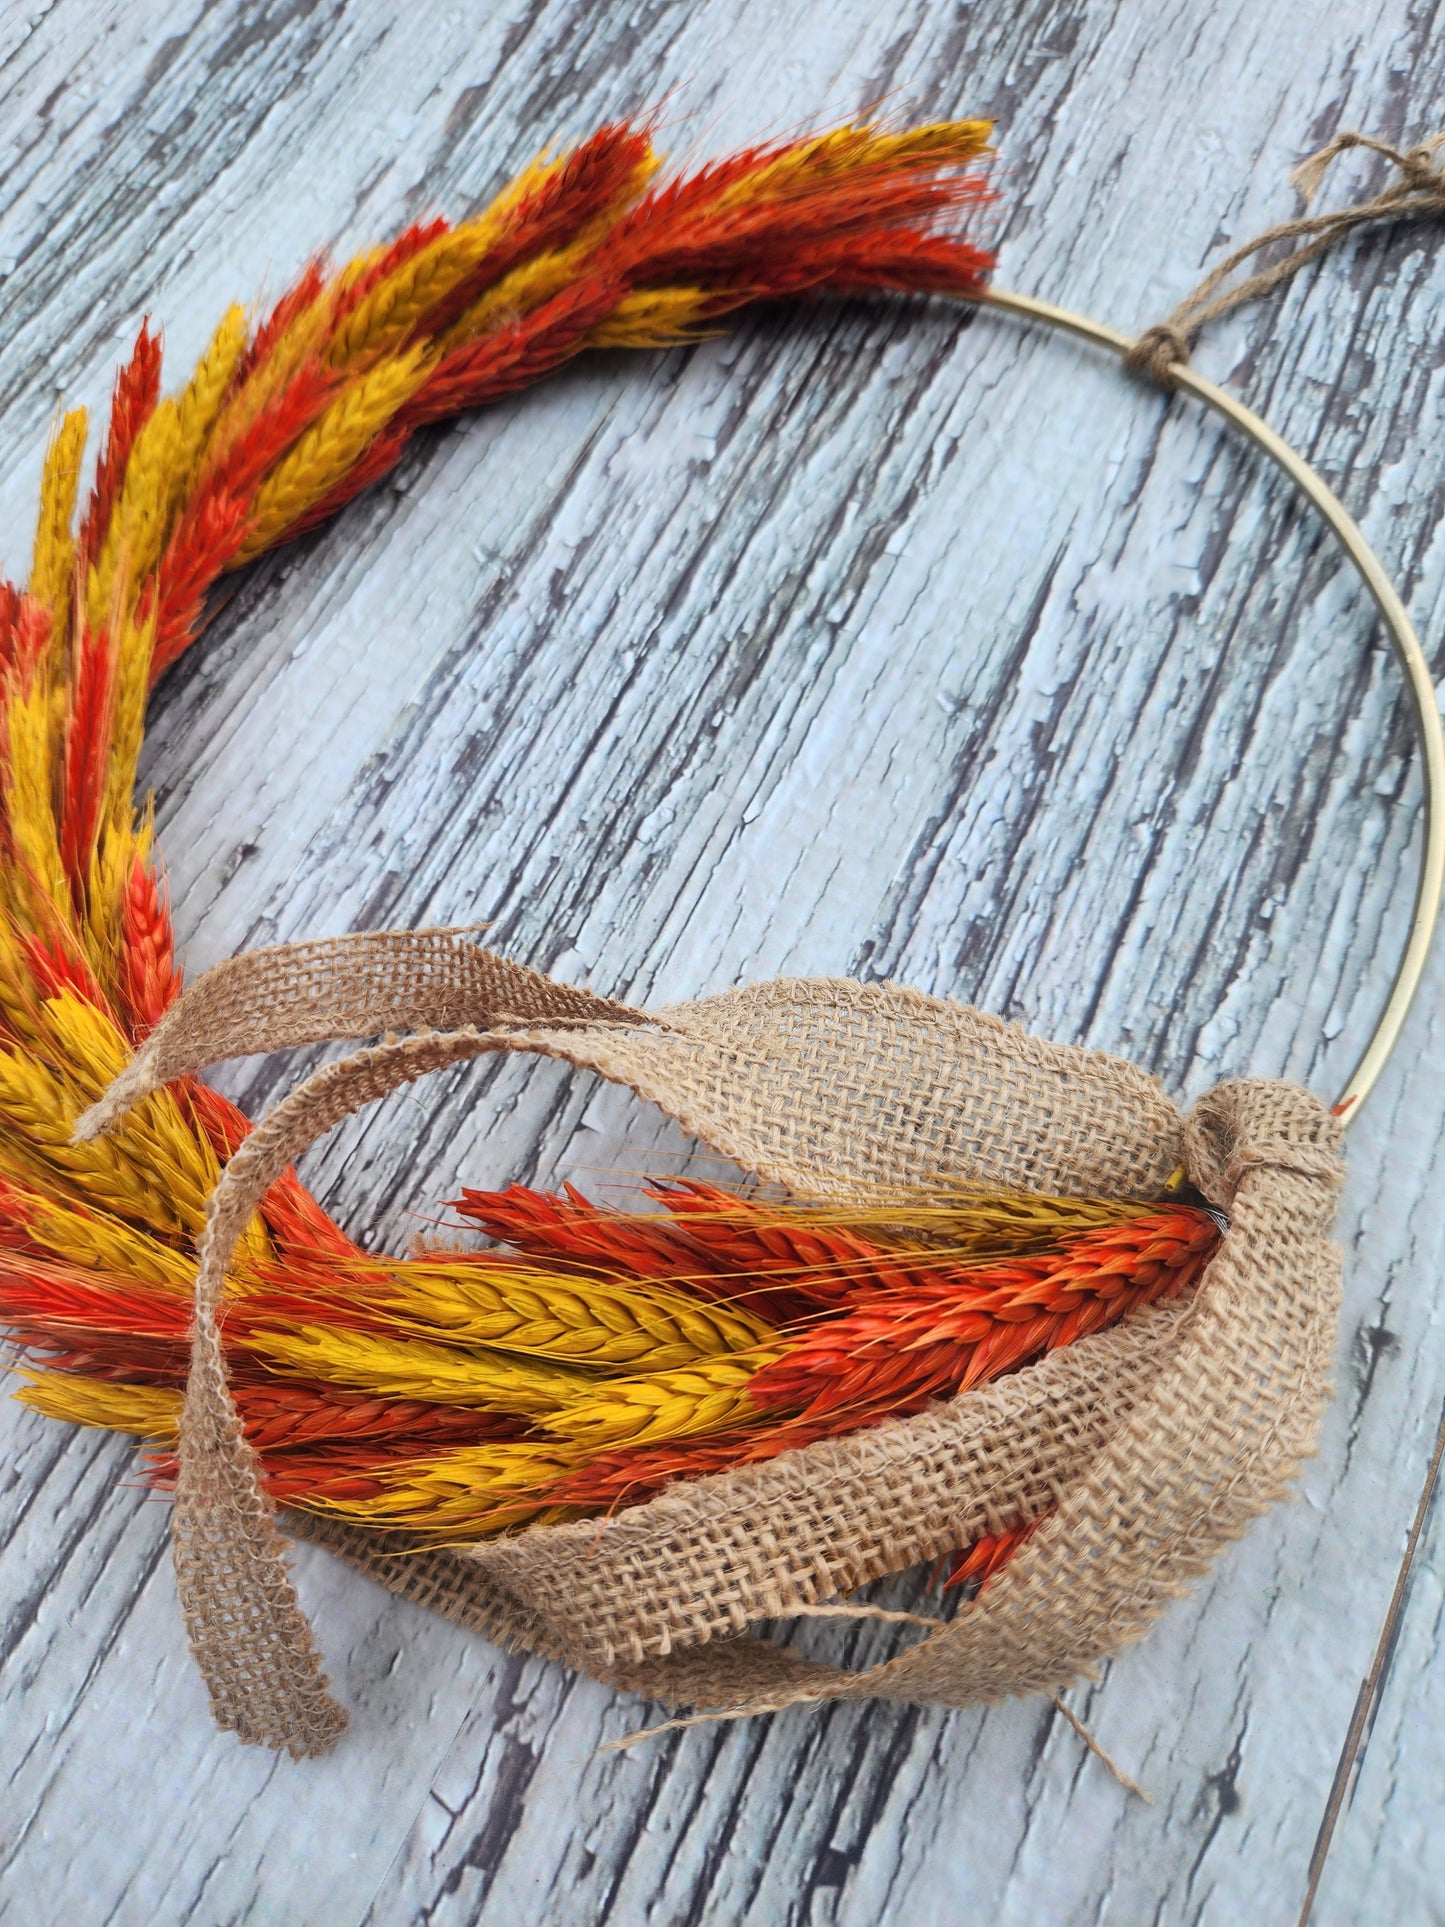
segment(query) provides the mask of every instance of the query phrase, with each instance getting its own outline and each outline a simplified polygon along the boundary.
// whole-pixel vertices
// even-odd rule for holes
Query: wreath
[[[528,385],[585,349],[692,341],[748,303],[846,291],[988,299],[1129,346],[1098,326],[987,288],[991,257],[961,231],[989,196],[985,121],[850,125],[662,178],[647,128],[621,123],[533,166],[460,225],[430,219],[336,270],[317,259],[262,318],[229,308],[185,388],[162,396],[160,340],[145,326],[118,377],[94,480],[76,523],[87,420],[66,414],[48,447],[30,580],[0,588],[0,1313],[34,1410],[144,1439],[150,1479],[173,1490],[177,1574],[191,1637],[223,1726],[298,1754],[325,1750],[343,1725],[286,1573],[276,1518],[458,1620],[675,1704],[742,1711],[861,1694],[952,1703],[1057,1687],[1145,1627],[1280,1490],[1312,1447],[1333,1351],[1339,1262],[1327,1239],[1341,1177],[1339,1108],[1264,1079],[1221,1084],[1186,1119],[1143,1071],[896,985],[788,979],[646,1013],[541,976],[453,931],[379,933],[240,956],[182,991],[148,803],[133,796],[147,691],[198,635],[220,578],[314,527],[391,468],[419,429]],[[514,1186],[452,1201],[474,1239],[390,1259],[360,1250],[299,1182],[293,1159],[349,1110],[441,1065],[502,1051],[548,1054],[630,1086],[763,1182],[763,1189],[658,1181],[635,1212]],[[922,1560],[937,1560],[951,1612],[898,1658],[855,1675],[749,1634],[764,1618],[850,1609],[827,1601]],[[383,1040],[313,1076],[256,1127],[199,1077],[221,1057],[334,1038]],[[1185,361],[1203,303],[1137,344],[1136,365],[1204,394]],[[1304,470],[1343,538],[1354,525]]]

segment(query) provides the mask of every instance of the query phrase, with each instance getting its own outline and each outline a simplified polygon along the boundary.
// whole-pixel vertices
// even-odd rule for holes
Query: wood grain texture
[[[891,975],[1144,1062],[1182,1096],[1245,1070],[1335,1087],[1367,1034],[1405,930],[1420,792],[1398,680],[1361,595],[1306,513],[1215,423],[1131,386],[1103,359],[999,317],[854,305],[772,313],[690,353],[602,357],[432,440],[327,531],[258,567],[156,696],[146,756],[190,968],[257,941],[387,925],[486,918],[509,954],[634,1001],[696,994],[779,970]],[[455,1631],[302,1548],[296,1569],[354,1730],[322,1764],[275,1762],[211,1731],[176,1615],[162,1507],[136,1490],[128,1447],[0,1407],[1,1918],[87,1922],[545,1923],[1220,1922],[1292,1920],[1360,1678],[1367,1669],[1445,1394],[1445,1348],[1432,1302],[1445,1257],[1445,1203],[1434,1175],[1445,1112],[1445,960],[1436,959],[1398,1060],[1352,1133],[1340,1393],[1298,1501],[1264,1521],[1190,1601],[1072,1703],[1158,1802],[1131,1803],[1044,1702],[961,1715],[858,1705],[683,1733],[600,1757],[647,1709]],[[671,151],[699,153],[880,101],[999,117],[1003,280],[1130,328],[1169,308],[1215,251],[1290,211],[1286,169],[1341,124],[1420,137],[1445,89],[1445,10],[1434,0],[901,1],[660,0],[389,6],[378,0],[57,0],[0,10],[0,551],[23,565],[44,438],[60,393],[98,405],[143,311],[163,318],[174,377],[231,295],[278,287],[318,244],[361,245],[429,208],[464,209],[538,146],[663,99]],[[1439,231],[1425,228],[1363,238],[1267,310],[1234,318],[1199,353],[1333,480],[1398,580],[1428,646],[1445,632],[1439,421],[1445,344]],[[629,1099],[549,1065],[503,1065],[444,1077],[336,1132],[307,1173],[347,1227],[394,1247],[458,1184],[666,1168],[688,1148]],[[1435,1650],[1445,1549],[1430,1537],[1360,1778],[1325,1874],[1316,1920],[1434,1920],[1445,1911]],[[812,1624],[798,1639],[861,1663],[908,1634]],[[296,1077],[297,1058],[229,1070],[226,1088],[256,1107]],[[923,1583],[903,1577],[877,1596],[917,1603]]]

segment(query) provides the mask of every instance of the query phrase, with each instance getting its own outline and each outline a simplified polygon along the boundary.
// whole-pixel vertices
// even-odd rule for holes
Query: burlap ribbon
[[[411,1029],[315,1074],[276,1107],[231,1158],[213,1198],[199,1256],[192,1363],[182,1426],[174,1531],[180,1599],[219,1724],[297,1755],[326,1750],[343,1726],[285,1567],[282,1543],[230,1395],[217,1325],[231,1250],[270,1182],[311,1142],[358,1106],[442,1065],[503,1050],[553,1056],[633,1088],[719,1152],[805,1195],[847,1198],[940,1178],[1051,1192],[1150,1196],[1183,1157],[1197,1185],[1231,1213],[1232,1226],[1194,1293],[931,1410],[733,1472],[688,1482],[608,1519],[528,1530],[470,1551],[397,1556],[398,1538],[297,1514],[288,1522],[389,1586],[505,1643],[525,1647],[671,1704],[759,1709],[818,1699],[866,1696],[953,1705],[1057,1687],[1139,1634],[1281,1490],[1313,1446],[1334,1346],[1340,1267],[1328,1235],[1341,1179],[1339,1125],[1314,1097],[1289,1085],[1251,1080],[1219,1085],[1185,1121],[1148,1074],[1103,1054],[1047,1043],[968,1007],[889,984],[783,979],[645,1013],[543,978],[445,930],[342,939],[252,953],[217,967],[190,989],[79,1129],[91,1136],[152,1088],[231,1054]],[[858,1673],[829,1667],[747,1634],[747,1628],[939,1555],[1050,1506],[1049,1519],[986,1592],[902,1656]]]

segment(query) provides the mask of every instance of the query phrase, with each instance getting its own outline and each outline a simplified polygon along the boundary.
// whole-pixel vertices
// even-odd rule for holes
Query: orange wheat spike
[[[11,1333],[9,1342],[55,1368],[146,1383],[183,1383],[188,1355],[189,1307],[181,1294],[127,1280],[102,1278],[33,1249],[27,1252],[0,1251],[0,1317]]]
[[[730,1267],[716,1259],[675,1220],[597,1207],[568,1182],[560,1194],[539,1192],[517,1184],[495,1193],[465,1188],[453,1207],[490,1237],[516,1251],[594,1275],[626,1273],[644,1281],[684,1277],[701,1286],[692,1274],[725,1273]]]
[[[243,380],[262,364],[295,321],[318,300],[325,288],[327,278],[325,264],[320,258],[313,258],[306,266],[296,282],[279,297],[242,356],[237,377]]]
[[[299,1268],[309,1258],[347,1269],[366,1263],[363,1253],[302,1185],[294,1169],[289,1167],[271,1186],[262,1202],[261,1214],[289,1264]],[[185,1078],[170,1086],[218,1157],[228,1160],[251,1130],[250,1121],[229,1099],[197,1079]]]
[[[51,1368],[154,1384],[183,1383],[189,1355],[190,1304],[182,1291],[85,1269],[34,1246],[0,1251],[0,1318],[12,1335],[11,1341]],[[307,1324],[387,1332],[390,1324],[350,1279],[350,1293],[333,1268],[329,1275],[330,1292],[309,1293],[305,1278],[288,1270],[271,1286],[228,1304],[224,1316],[229,1370],[238,1383],[273,1380],[271,1368],[247,1349],[253,1334]]]
[[[797,1411],[806,1420],[835,1411],[867,1412],[869,1420],[914,1409],[946,1390],[963,1390],[1116,1320],[1128,1309],[1183,1290],[1196,1278],[1218,1240],[1218,1228],[1205,1213],[1182,1207],[1077,1237],[1064,1255],[1044,1254],[1006,1264],[963,1269],[896,1291],[858,1291],[849,1312],[809,1329],[784,1357],[760,1371],[749,1392],[761,1408]],[[1122,1275],[1131,1280],[1124,1290],[1113,1282]]]
[[[701,1180],[684,1179],[650,1187],[650,1195],[663,1204],[726,1272],[734,1276],[761,1275],[773,1278],[806,1309],[838,1307],[859,1283],[905,1285],[913,1275],[931,1276],[936,1264],[925,1251],[902,1252],[867,1239],[846,1227],[817,1222],[795,1211],[777,1210]]]
[[[151,669],[151,685],[195,638],[201,628],[206,593],[243,545],[251,521],[248,500],[215,488],[201,496],[176,529],[157,572],[157,627]]]
[[[737,1301],[773,1322],[786,1323],[805,1316],[820,1303],[835,1302],[844,1285],[813,1270],[839,1258],[856,1261],[856,1249],[841,1232],[830,1245],[815,1238],[804,1257],[789,1236],[807,1240],[808,1230],[783,1224],[771,1249],[750,1221],[737,1222],[745,1207],[738,1195],[688,1180],[672,1185],[648,1185],[647,1194],[667,1209],[668,1217],[599,1209],[568,1183],[559,1197],[514,1186],[499,1194],[465,1190],[454,1208],[493,1238],[561,1267],[599,1276],[619,1275],[680,1285],[704,1302]],[[732,1221],[724,1225],[717,1214],[727,1211]]]
[[[227,495],[248,500],[267,473],[314,422],[345,384],[345,377],[325,367],[314,357],[303,362],[275,395],[205,472],[190,512],[198,518],[208,496]]]
[[[400,419],[412,429],[501,398],[533,383],[584,349],[589,333],[613,312],[626,291],[626,283],[615,276],[598,273],[584,277],[546,300],[529,314],[506,325],[477,343],[463,345],[446,354],[423,386],[401,412]]]
[[[989,188],[977,172],[939,172],[971,157],[963,153],[901,156],[860,128],[744,153],[652,192],[618,225],[599,252],[599,265],[625,274],[632,286],[655,286],[661,282],[710,284],[731,277],[752,284],[805,262],[810,250],[865,236],[876,239],[893,230],[895,241],[923,236],[941,216],[989,197]],[[975,282],[989,262],[979,249],[968,249],[966,275]],[[851,148],[848,160],[823,158],[831,137],[838,157]]]
[[[0,672],[8,669],[13,661],[15,642],[15,629],[20,607],[22,592],[18,585],[7,580],[0,580]]]
[[[161,347],[159,338],[150,334],[148,318],[142,322],[131,359],[116,375],[106,439],[77,544],[77,556],[82,567],[92,564],[99,554],[135,440],[160,399]]]
[[[105,999],[87,959],[73,941],[67,943],[55,938],[48,942],[26,936],[18,938],[18,946],[31,968],[33,990],[42,998],[49,998],[67,990],[72,991],[84,1000],[99,1007],[105,1007]]]
[[[159,878],[144,857],[138,857],[133,865],[122,904],[121,943],[118,964],[118,989],[132,1042],[142,1042],[180,992],[182,979],[175,963],[172,929],[165,893]]]
[[[1034,1518],[983,1536],[972,1545],[943,1582],[945,1587],[968,1586],[980,1593],[1004,1569],[1048,1515],[1046,1511]]]
[[[278,1503],[293,1503],[321,1497],[334,1501],[377,1497],[382,1489],[378,1475],[420,1455],[517,1439],[525,1430],[518,1421],[502,1417],[348,1393],[331,1386],[306,1383],[241,1383],[233,1389],[246,1438],[260,1455],[265,1488]],[[163,1490],[175,1484],[176,1460],[173,1450],[149,1453],[146,1476],[152,1485]]]
[[[9,624],[6,642],[6,665],[13,686],[23,688],[29,685],[52,640],[53,620],[50,610],[26,591],[20,591],[8,605]]]
[[[458,1445],[520,1437],[526,1426],[513,1418],[403,1400],[385,1399],[316,1383],[276,1381],[244,1385],[238,1393],[238,1405],[251,1443],[265,1455],[340,1446],[354,1449],[365,1441],[387,1450],[427,1450],[450,1444]]]
[[[116,654],[114,637],[108,625],[93,633],[78,614],[79,630],[72,655],[72,687],[65,727],[62,780],[62,805],[59,824],[61,857],[77,914],[83,913],[90,868],[105,790],[106,768],[115,691]]]

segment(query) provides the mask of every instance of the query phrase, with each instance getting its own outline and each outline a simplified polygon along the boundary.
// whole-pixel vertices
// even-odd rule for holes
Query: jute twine
[[[1376,222],[1418,218],[1445,213],[1445,176],[1438,159],[1445,137],[1442,132],[1405,151],[1373,136],[1349,129],[1340,133],[1295,168],[1291,178],[1307,208],[1312,203],[1334,159],[1346,152],[1361,148],[1387,158],[1399,175],[1372,198],[1332,212],[1280,222],[1231,253],[1204,277],[1164,321],[1144,330],[1126,359],[1129,366],[1169,389],[1176,385],[1170,369],[1189,360],[1193,340],[1207,323],[1271,292],[1356,228]],[[1229,288],[1229,277],[1251,257],[1281,242],[1297,243],[1276,260]]]
[[[260,951],[216,967],[188,991],[76,1133],[93,1137],[147,1092],[230,1055],[410,1030],[319,1071],[277,1106],[230,1160],[212,1199],[201,1245],[174,1517],[177,1578],[189,1633],[221,1726],[299,1756],[326,1751],[345,1725],[286,1569],[283,1541],[230,1394],[219,1330],[229,1256],[267,1187],[311,1142],[359,1106],[441,1066],[502,1051],[552,1056],[632,1088],[722,1155],[805,1196],[866,1200],[938,1179],[1041,1192],[1149,1196],[1182,1159],[1194,1183],[1232,1223],[1194,1293],[925,1412],[732,1472],[687,1482],[608,1519],[524,1531],[469,1551],[414,1550],[405,1539],[295,1512],[286,1523],[390,1588],[498,1641],[557,1659],[665,1703],[741,1714],[819,1700],[869,1697],[955,1706],[1059,1688],[1141,1633],[1281,1491],[1313,1448],[1335,1341],[1340,1262],[1328,1236],[1342,1177],[1340,1124],[1306,1091],[1261,1079],[1221,1083],[1183,1119],[1152,1078],[1124,1061],[1039,1040],[967,1007],[888,984],[785,979],[647,1013],[556,983],[444,930],[374,935]],[[1281,223],[1233,252],[1167,318],[1141,335],[1128,362],[1168,388],[1204,324],[1274,289],[1356,226],[1445,212],[1444,134],[1408,150],[1344,131],[1294,175],[1307,206],[1336,156],[1360,147],[1387,158],[1400,177],[1358,205]],[[847,1591],[1049,1510],[1048,1518],[986,1592],[886,1664],[848,1672],[748,1635],[761,1620],[818,1611]],[[1296,245],[1230,289],[1229,276],[1276,243]]]
[[[397,1556],[406,1540],[293,1514],[290,1523],[391,1587],[471,1626],[669,1704],[761,1711],[802,1701],[866,1696],[954,1705],[1059,1687],[1134,1637],[1278,1494],[1312,1447],[1334,1343],[1339,1263],[1326,1239],[1340,1180],[1340,1125],[1307,1092],[1262,1080],[1222,1084],[1184,1121],[1151,1076],[1103,1054],[1047,1043],[968,1007],[889,984],[784,979],[646,1013],[550,981],[443,930],[345,939],[246,954],[198,980],[81,1129],[90,1136],[148,1091],[229,1051],[447,1023],[329,1064],[280,1102],[228,1163],[212,1200],[200,1253],[192,1369],[182,1425],[174,1531],[182,1608],[222,1726],[299,1755],[324,1750],[341,1730],[231,1396],[218,1329],[229,1256],[267,1186],[319,1135],[358,1106],[443,1065],[502,1051],[553,1056],[632,1088],[716,1150],[806,1196],[864,1199],[942,1179],[1037,1191],[1149,1196],[1182,1158],[1205,1195],[1230,1211],[1231,1228],[1195,1293],[922,1414],[674,1488],[610,1518],[528,1530],[472,1550]],[[986,1593],[901,1656],[858,1673],[822,1664],[747,1634],[759,1622],[818,1604],[1052,1507],[1051,1516]]]

